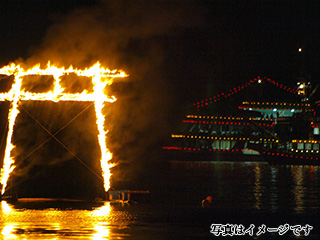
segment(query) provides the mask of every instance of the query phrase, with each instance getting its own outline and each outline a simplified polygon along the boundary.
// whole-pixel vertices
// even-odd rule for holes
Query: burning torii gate
[[[0,177],[0,182],[2,185],[2,194],[4,193],[10,173],[15,169],[15,164],[14,156],[11,155],[11,151],[16,147],[12,143],[13,133],[15,122],[19,112],[18,108],[21,101],[52,101],[56,102],[63,101],[72,101],[93,102],[95,107],[97,130],[98,128],[98,140],[101,152],[101,157],[100,161],[105,192],[110,189],[110,179],[111,175],[110,168],[115,165],[110,162],[112,155],[106,145],[106,131],[104,127],[105,118],[102,112],[105,102],[113,102],[117,99],[113,96],[110,97],[103,93],[106,86],[112,84],[114,78],[123,77],[127,76],[122,70],[110,70],[101,66],[99,62],[84,70],[76,69],[71,66],[67,69],[57,67],[48,63],[45,69],[40,68],[40,64],[36,65],[31,68],[27,69],[13,63],[0,69],[0,75],[14,76],[14,81],[10,90],[5,93],[0,93],[0,101],[11,101],[8,117],[8,132],[6,140],[4,159]],[[90,77],[93,85],[93,91],[89,93],[86,89],[81,93],[65,93],[60,84],[61,77],[71,73],[75,74],[78,76]],[[25,91],[22,87],[23,77],[28,75],[49,76],[53,76],[54,81],[53,83],[54,87],[53,90],[45,93],[37,93]],[[61,144],[75,157],[78,157],[67,148],[52,134],[46,130],[51,136]]]

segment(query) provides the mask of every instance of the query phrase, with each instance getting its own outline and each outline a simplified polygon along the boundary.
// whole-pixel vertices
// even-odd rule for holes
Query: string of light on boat
[[[255,83],[261,84],[264,80],[265,81],[269,82],[278,87],[293,94],[298,95],[298,91],[285,85],[265,77],[262,79],[259,75],[258,77],[243,84],[238,86],[231,89],[227,92],[223,92],[215,96],[208,98],[202,100],[189,105],[189,107],[197,107],[197,108],[199,112],[199,108],[204,107],[215,102],[219,102],[223,99],[227,98],[234,94],[238,93],[238,92],[243,90],[249,86]]]
[[[184,135],[172,134],[171,137],[174,138],[191,138],[198,139],[219,140],[223,140],[246,141],[251,141],[268,142],[277,142],[280,140],[276,139],[272,139],[260,138],[257,140],[258,139],[253,139],[245,137],[211,137],[207,136],[191,135]]]

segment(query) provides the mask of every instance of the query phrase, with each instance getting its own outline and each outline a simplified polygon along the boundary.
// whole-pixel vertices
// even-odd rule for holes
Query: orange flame
[[[2,190],[2,194],[4,193],[10,173],[15,169],[14,159],[11,155],[11,151],[15,148],[12,144],[13,131],[16,119],[19,113],[18,107],[21,100],[32,100],[53,101],[57,102],[62,101],[87,101],[94,102],[96,115],[96,121],[98,132],[98,140],[101,151],[101,157],[100,161],[101,165],[105,191],[109,190],[110,186],[110,180],[111,174],[110,169],[115,165],[109,162],[112,158],[112,155],[106,145],[106,136],[107,132],[104,128],[105,117],[102,111],[105,102],[113,102],[117,99],[113,96],[110,97],[103,93],[106,86],[112,84],[114,78],[123,77],[128,76],[122,71],[114,70],[110,70],[101,66],[99,62],[90,67],[83,70],[74,68],[71,66],[67,69],[55,66],[48,62],[46,69],[41,69],[39,64],[25,70],[19,65],[13,63],[0,69],[0,74],[5,75],[14,75],[15,78],[12,87],[8,93],[0,93],[0,101],[10,101],[11,105],[8,117],[8,131],[3,166],[1,170],[0,181],[3,187]],[[54,79],[54,86],[53,90],[45,93],[38,93],[28,92],[21,88],[22,82],[22,77],[28,75],[52,75]],[[61,76],[73,73],[79,76],[92,77],[93,92],[89,94],[87,90],[85,90],[81,93],[65,93],[63,88],[60,85]]]

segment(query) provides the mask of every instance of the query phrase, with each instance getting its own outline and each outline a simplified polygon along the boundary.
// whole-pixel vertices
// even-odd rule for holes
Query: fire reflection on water
[[[94,225],[95,232],[92,237],[92,239],[100,239],[104,238],[108,239],[110,234],[110,229],[109,231],[108,224],[109,226],[108,222],[106,223],[97,222],[95,226]],[[103,206],[94,210],[91,215],[93,217],[100,218],[104,216],[106,216],[110,217],[111,211],[111,207],[109,202],[108,202]],[[107,226],[105,226],[106,224]]]
[[[40,210],[28,209],[16,209],[3,200],[1,203],[1,215],[0,219],[1,239],[52,239],[60,239],[65,236],[77,238],[82,237],[89,239],[108,239],[110,235],[110,225],[109,220],[118,218],[120,215],[116,213],[113,217],[113,210],[108,201],[101,207],[90,210],[74,210],[44,209]]]
[[[108,239],[110,234],[109,229],[105,226],[97,224],[96,226],[95,224],[94,230],[95,228],[95,233],[93,234],[92,239],[96,240],[97,239],[104,239],[102,238]]]
[[[108,217],[110,214],[111,210],[111,206],[109,202],[106,202],[103,206],[94,210],[91,215],[94,217],[102,217],[107,215]]]
[[[13,234],[13,233],[16,226],[16,223],[4,222],[3,225],[2,232],[1,230],[1,235],[2,235],[4,239],[13,239],[18,237]],[[7,202],[3,201],[1,201],[1,212],[3,217],[6,218],[6,216],[10,215],[13,211],[11,207]]]
[[[12,208],[7,202],[3,201],[1,201],[1,212],[4,214],[10,214],[12,212]]]
[[[1,233],[4,239],[12,239],[19,238],[12,233],[14,231],[15,227],[16,224],[7,224],[9,225],[5,225],[3,228]]]

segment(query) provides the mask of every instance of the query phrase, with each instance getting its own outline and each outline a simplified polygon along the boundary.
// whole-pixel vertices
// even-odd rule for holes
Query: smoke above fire
[[[64,17],[57,19],[57,23],[49,28],[45,37],[42,45],[33,50],[33,56],[25,63],[33,65],[39,61],[45,63],[49,60],[55,59],[55,64],[62,64],[66,66],[72,65],[76,67],[81,68],[92,65],[98,59],[103,65],[107,65],[111,70],[124,64],[128,67],[132,67],[135,72],[145,72],[153,62],[156,67],[163,59],[163,53],[161,48],[159,38],[161,38],[175,35],[175,31],[180,28],[189,28],[198,24],[200,19],[195,20],[192,13],[195,9],[192,5],[188,8],[186,2],[181,9],[179,5],[161,1],[150,3],[143,1],[134,3],[131,1],[108,1],[108,4],[103,1],[95,7],[75,10]]]
[[[177,116],[184,111],[175,107],[177,99],[175,91],[179,90],[172,81],[170,74],[166,73],[166,62],[171,56],[167,48],[168,44],[176,44],[187,31],[202,24],[204,20],[201,7],[183,2],[183,9],[177,4],[170,1],[158,1],[150,3],[146,1],[100,1],[96,6],[76,9],[66,15],[57,17],[54,24],[48,29],[41,45],[32,47],[30,51],[30,57],[26,59],[19,59],[15,62],[27,67],[32,66],[37,63],[44,65],[49,61],[58,66],[72,66],[82,69],[92,65],[97,61],[110,69],[121,69],[130,75],[127,79],[116,79],[110,88],[110,95],[115,95],[118,100],[112,104],[107,104],[103,110],[106,114],[107,145],[113,154],[113,161],[119,163],[114,170],[113,181],[115,187],[130,187],[130,183],[145,178],[153,167],[161,165],[161,145],[168,135]],[[81,122],[75,121],[74,125],[59,136],[65,142],[82,158],[92,159],[98,155],[95,124],[92,107],[82,118]],[[27,107],[43,122],[50,131],[54,132],[63,126],[63,123],[57,124],[60,120],[66,122],[84,108],[85,104],[71,104],[63,106],[53,103],[40,103],[26,103]],[[38,131],[36,125],[27,121],[27,117],[23,116],[18,120],[15,134],[16,154],[22,154],[31,146],[36,146],[42,143],[46,136]],[[63,152],[47,161],[45,155],[51,152],[38,151],[34,156],[20,162],[14,171],[12,176],[22,179],[34,174],[33,167],[41,165],[53,165],[69,160],[71,156]],[[64,81],[70,92],[89,87],[87,80],[70,77]],[[29,88],[38,90],[39,86],[51,80],[41,78],[37,79],[31,77],[25,80],[25,85]],[[53,152],[58,148],[52,141],[50,147]],[[98,168],[98,164],[91,163],[94,170]]]

